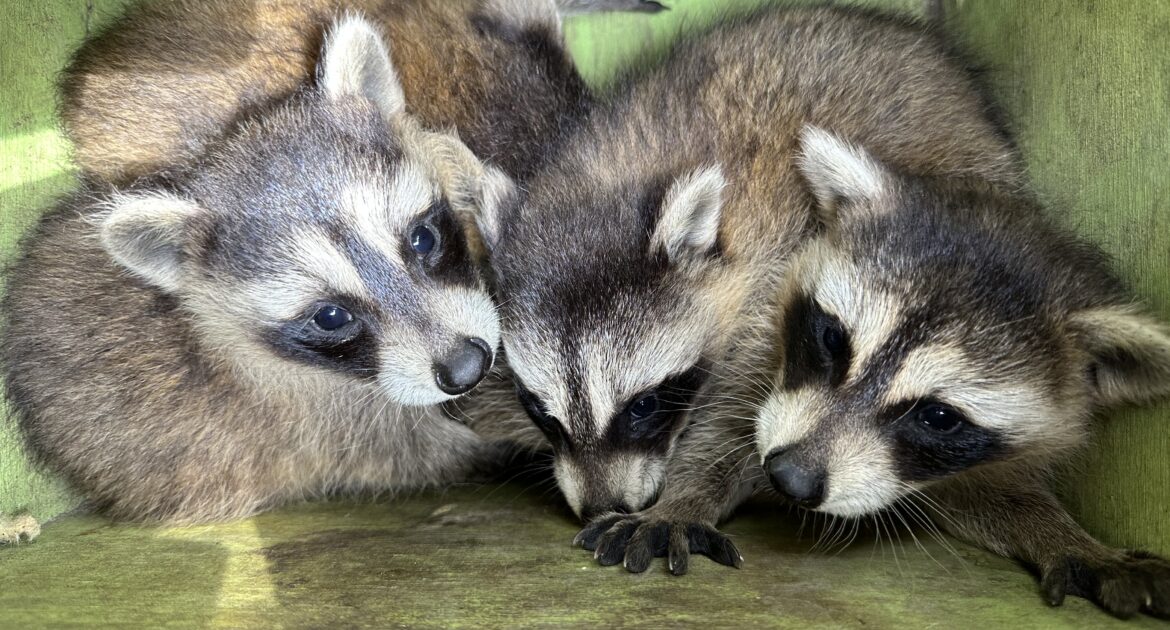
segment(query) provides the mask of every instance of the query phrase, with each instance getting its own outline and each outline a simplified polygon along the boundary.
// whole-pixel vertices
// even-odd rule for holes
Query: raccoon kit
[[[109,29],[82,46],[63,73],[61,114],[79,166],[90,175],[119,185],[196,158],[228,127],[238,122],[241,114],[298,91],[312,78],[324,28],[334,17],[353,10],[370,17],[393,44],[393,54],[410,113],[431,129],[455,128],[474,153],[518,179],[527,176],[590,102],[590,95],[563,47],[559,10],[573,13],[606,10],[656,10],[662,6],[641,0],[237,0],[165,0],[139,3]]]
[[[496,454],[497,447],[444,415],[438,406],[473,388],[491,368],[499,337],[497,315],[466,244],[454,192],[487,203],[507,191],[507,177],[479,163],[454,136],[426,131],[406,113],[404,97],[380,34],[362,18],[350,16],[331,29],[320,60],[318,85],[252,113],[195,164],[117,191],[88,187],[47,215],[25,243],[23,254],[8,275],[2,355],[10,400],[31,451],[104,511],[118,518],[199,521],[242,516],[281,502],[334,491],[423,486],[462,477]]]
[[[635,78],[622,97],[591,116],[547,170],[530,182],[521,210],[482,217],[502,301],[503,340],[525,407],[557,451],[557,481],[577,514],[597,518],[577,538],[603,562],[642,571],[664,554],[673,573],[684,573],[692,551],[738,566],[740,554],[714,527],[744,499],[771,487],[807,508],[856,518],[926,493],[955,535],[1038,568],[1047,600],[1057,604],[1066,593],[1088,597],[1115,614],[1170,614],[1170,566],[1156,557],[1107,549],[1076,526],[1044,485],[1050,461],[1083,443],[1089,415],[1095,409],[1164,396],[1170,383],[1170,343],[1164,329],[1134,308],[1098,250],[1054,226],[1025,191],[1020,159],[964,65],[921,26],[878,14],[824,9],[764,12],[725,24],[677,48],[663,65]]]

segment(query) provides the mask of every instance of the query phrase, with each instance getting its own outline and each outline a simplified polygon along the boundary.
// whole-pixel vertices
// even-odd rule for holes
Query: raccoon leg
[[[1170,619],[1170,561],[1148,553],[1110,548],[1093,538],[1078,525],[1041,481],[1034,479],[1016,480],[985,476],[971,481],[956,481],[929,492],[939,502],[938,521],[954,535],[999,554],[1019,560],[1039,574],[1041,596],[1052,606],[1060,605],[1067,594],[1089,599],[1114,616],[1128,619],[1139,612]]]
[[[688,571],[690,553],[705,555],[721,564],[738,568],[742,563],[742,556],[732,541],[716,529],[716,525],[756,491],[765,480],[753,456],[754,450],[728,445],[744,443],[742,439],[727,440],[727,433],[699,421],[679,444],[671,461],[662,495],[657,503],[635,514],[606,514],[592,521],[574,538],[574,544],[593,551],[600,564],[607,566],[622,562],[628,571],[638,573],[646,571],[654,557],[666,557],[671,574],[682,575]]]
[[[563,15],[570,15],[594,12],[613,11],[627,11],[653,13],[668,10],[666,6],[657,1],[649,0],[556,0],[558,8]]]

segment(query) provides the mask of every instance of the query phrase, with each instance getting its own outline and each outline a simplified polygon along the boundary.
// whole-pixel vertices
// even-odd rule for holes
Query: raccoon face
[[[501,224],[484,224],[499,292],[504,344],[523,406],[554,447],[556,479],[574,512],[584,517],[611,510],[637,511],[654,500],[661,484],[667,458],[686,421],[686,408],[704,380],[708,362],[720,343],[720,292],[726,290],[726,264],[719,251],[717,229],[723,180],[718,169],[706,168],[649,192],[631,183],[600,192],[577,177],[533,182],[523,207]]]
[[[1134,310],[1100,251],[1047,223],[1038,207],[971,182],[934,182],[896,176],[866,153],[819,129],[804,133],[802,168],[818,201],[825,230],[798,255],[781,298],[781,368],[757,422],[758,457],[779,493],[804,507],[842,516],[861,516],[886,508],[909,493],[972,468],[1014,459],[1043,462],[1084,442],[1087,417],[1096,408],[1170,395],[1170,340],[1164,328]]]
[[[491,367],[500,332],[495,309],[476,270],[457,205],[496,194],[482,189],[501,180],[485,171],[455,139],[423,131],[405,115],[402,94],[384,45],[374,29],[359,18],[346,18],[332,30],[323,53],[318,87],[257,116],[226,137],[194,170],[166,186],[115,196],[100,226],[102,242],[114,259],[140,278],[175,297],[192,318],[204,344],[268,388],[295,374],[332,378],[334,385],[374,383],[392,400],[404,405],[434,405],[474,388]]]

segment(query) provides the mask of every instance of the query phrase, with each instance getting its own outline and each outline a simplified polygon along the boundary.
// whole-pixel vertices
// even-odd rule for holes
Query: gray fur
[[[500,176],[478,162],[454,137],[429,131],[361,86],[394,76],[377,70],[378,48],[360,42],[335,61],[365,70],[250,110],[197,160],[118,191],[101,185],[87,186],[48,214],[24,243],[22,255],[8,273],[1,358],[10,400],[33,456],[63,476],[94,505],[115,518],[193,522],[241,517],[278,504],[331,493],[419,488],[466,478],[501,460],[502,445],[518,427],[503,420],[487,422],[477,433],[436,404],[453,398],[436,389],[430,364],[462,337],[481,337],[494,346],[498,339],[494,309],[465,244],[459,223],[451,220],[442,260],[426,272],[407,247],[410,226],[439,216],[444,199],[469,205],[450,212],[470,213],[499,195]],[[310,329],[316,302],[343,302],[362,323],[338,350],[309,351],[299,335]],[[487,392],[481,417],[490,420],[499,406]],[[334,61],[327,50],[322,73]]]
[[[580,513],[586,496],[609,496],[609,508],[643,510],[631,516],[606,515],[589,525],[577,539],[606,564],[621,562],[640,572],[664,549],[674,573],[686,572],[687,551],[700,551],[723,563],[739,564],[738,552],[713,527],[742,501],[768,485],[760,465],[774,449],[785,448],[802,464],[826,470],[829,492],[849,479],[857,496],[837,504],[842,515],[892,506],[914,489],[933,488],[957,535],[1037,566],[1052,594],[1083,594],[1115,613],[1167,613],[1162,597],[1170,573],[1162,560],[1132,558],[1107,549],[1075,527],[1043,484],[1046,463],[1083,443],[1092,409],[1166,395],[1170,348],[1165,329],[1134,309],[1100,251],[1054,226],[1025,191],[1020,159],[970,71],[933,34],[912,23],[871,12],[824,10],[760,11],[681,44],[660,67],[642,74],[610,108],[593,116],[545,174],[531,182],[523,208],[497,225],[492,261],[504,295],[504,342],[517,375],[561,420],[572,444],[559,452],[562,487]],[[700,357],[713,371],[687,420],[671,426],[665,477],[631,506],[624,486],[646,486],[646,478],[615,484],[613,472],[656,453],[597,437],[625,420],[610,403],[618,383],[639,382],[638,374],[658,375],[667,362],[629,356],[646,337],[670,339],[660,357]],[[664,189],[711,159],[721,163],[726,177],[718,249],[708,257],[673,265],[649,247]],[[970,414],[975,439],[936,449],[929,459],[898,445],[907,417],[891,393],[916,386],[895,380],[916,351],[940,346],[964,359],[957,363],[932,358],[941,396]],[[852,312],[830,313],[851,323],[857,361],[837,368],[818,359],[818,338],[788,323],[802,294]],[[805,352],[815,367],[796,371],[789,364]],[[1092,580],[1115,573],[1126,578],[1097,588]],[[713,303],[719,314],[705,318],[694,315]],[[1084,566],[1091,584],[1074,583]],[[592,375],[580,366],[596,359]],[[663,467],[644,467],[647,478]]]

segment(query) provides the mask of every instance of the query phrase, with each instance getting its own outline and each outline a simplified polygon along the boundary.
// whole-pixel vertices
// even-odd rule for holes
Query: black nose
[[[799,463],[790,450],[781,450],[770,453],[763,464],[772,484],[780,494],[803,507],[811,509],[820,505],[824,499],[825,489],[825,474],[823,470],[806,466]]]
[[[624,501],[611,504],[599,503],[583,505],[581,512],[581,518],[587,522],[592,520],[597,517],[607,513],[630,514],[634,511]]]
[[[492,351],[486,342],[478,338],[470,338],[463,341],[456,349],[433,366],[437,385],[445,394],[456,395],[466,393],[476,386],[486,375],[491,365],[493,356]]]

